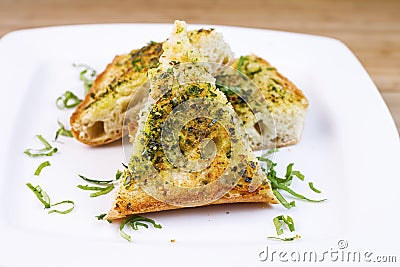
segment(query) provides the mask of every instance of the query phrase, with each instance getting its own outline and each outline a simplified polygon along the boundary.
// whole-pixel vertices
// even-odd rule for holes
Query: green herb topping
[[[290,232],[296,231],[295,230],[295,228],[293,218],[288,215],[285,217],[284,215],[280,215],[273,218],[273,221],[277,235],[279,236],[283,234],[284,232],[284,226],[286,225]],[[300,238],[300,236],[296,234],[294,237],[286,237],[286,238],[270,236],[266,238],[273,239],[283,241],[293,241]]]
[[[239,59],[238,63],[238,67],[237,69],[239,72],[242,77],[243,75],[242,69],[245,58],[246,57],[241,56]]]
[[[105,218],[107,214],[106,213],[102,213],[104,214],[101,214],[97,216],[94,216],[99,220],[104,220],[104,218]],[[110,220],[106,220],[110,223],[112,223],[112,221]]]
[[[27,155],[31,157],[47,156],[51,156],[59,150],[55,147],[54,148],[41,136],[43,135],[35,135],[44,146],[44,148],[40,149],[27,149],[23,152]]]
[[[294,197],[298,199],[310,202],[321,202],[327,199],[314,200],[296,192],[292,189],[290,187],[294,177],[296,177],[303,182],[305,178],[302,173],[296,170],[293,170],[293,163],[291,163],[287,166],[286,171],[285,178],[278,177],[275,168],[278,164],[266,157],[278,150],[272,151],[274,152],[269,151],[262,156],[258,157],[258,160],[267,164],[266,168],[261,168],[266,175],[268,180],[270,181],[273,193],[281,204],[288,209],[295,207],[295,201],[288,202],[282,195],[279,190],[285,191]]]
[[[287,214],[286,219],[284,215],[279,215],[274,218],[273,221],[276,231],[277,234],[279,235],[283,234],[284,230],[283,228],[285,224],[286,224],[290,231],[291,232],[293,232],[295,229],[293,218],[288,215]]]
[[[60,109],[74,108],[75,107],[83,100],[80,99],[74,94],[70,91],[66,91],[64,94],[57,98],[56,102],[56,106]]]
[[[79,68],[83,68],[83,69],[80,73],[79,77],[82,82],[84,83],[85,95],[87,94],[92,86],[97,73],[93,68],[85,64],[73,64],[74,67]]]
[[[55,136],[55,140],[57,140],[59,136],[60,135],[68,137],[72,137],[73,136],[70,130],[66,130],[64,125],[59,121],[58,120],[58,124],[60,128],[57,131]]]
[[[292,241],[300,239],[301,237],[300,235],[296,235],[292,237],[283,238],[271,236],[268,237],[268,239],[273,239],[283,241]]]
[[[124,220],[123,222],[120,226],[120,235],[125,239],[130,242],[131,242],[131,236],[127,234],[123,231],[125,226],[125,225],[129,224],[133,230],[138,230],[140,225],[141,226],[147,228],[149,227],[146,223],[152,224],[154,228],[162,229],[161,228],[163,227],[161,225],[156,223],[153,219],[148,218],[137,215],[132,215]]]
[[[97,191],[90,194],[90,197],[96,197],[107,194],[108,193],[112,191],[115,187],[113,183],[118,180],[119,180],[123,173],[122,171],[118,170],[117,171],[114,180],[100,180],[90,179],[84,176],[80,175],[78,175],[80,178],[87,182],[98,185],[99,186],[82,185],[78,185],[77,187],[83,190],[90,191]]]
[[[29,183],[27,183],[28,188],[34,193],[39,200],[44,206],[45,209],[49,209],[49,208],[63,204],[71,204],[71,207],[65,210],[59,210],[53,209],[48,212],[49,214],[52,213],[66,214],[71,212],[74,208],[74,202],[70,200],[66,200],[52,204],[51,204],[49,195],[38,185],[36,187]]]
[[[48,167],[46,166],[50,166],[50,162],[48,161],[44,161],[46,162],[41,163],[37,168],[34,174],[35,176],[39,176],[43,168]]]
[[[309,182],[308,184],[309,184],[310,189],[316,193],[319,193],[317,194],[321,193],[321,190],[316,189],[313,184],[313,182]]]

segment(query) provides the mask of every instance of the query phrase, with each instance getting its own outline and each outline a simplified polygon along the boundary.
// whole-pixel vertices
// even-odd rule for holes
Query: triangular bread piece
[[[147,71],[151,68],[158,66],[159,58],[162,52],[162,43],[150,42],[149,44],[137,50],[133,50],[127,55],[116,56],[114,59],[101,74],[97,76],[91,88],[85,98],[77,107],[70,119],[71,131],[74,137],[81,142],[91,146],[106,144],[121,138],[123,133],[123,118],[127,107],[134,94],[144,85],[147,80]],[[138,111],[147,97],[147,92],[143,90],[141,97],[137,97],[138,101],[136,109]]]
[[[209,74],[209,66],[200,62],[206,60],[201,52],[191,44],[185,22],[177,21],[172,35],[163,45],[163,53],[160,59],[160,67],[149,72],[151,86],[148,100],[140,115],[139,126],[134,138],[133,149],[128,168],[125,172],[113,205],[106,218],[117,219],[133,214],[175,209],[185,207],[244,202],[257,202],[278,203],[266,178],[249,146],[243,126],[226,97],[215,85],[215,79]]]
[[[243,122],[248,133],[250,142],[253,150],[257,150],[269,148],[280,147],[296,144],[301,138],[306,113],[308,106],[308,101],[300,89],[298,88],[267,61],[253,54],[237,58],[231,66],[249,78],[261,92],[265,99],[265,106],[269,112],[264,112],[256,122],[249,106],[238,95],[231,91],[226,86],[221,88],[237,113]],[[239,86],[240,80],[236,75],[220,75],[216,77],[217,84],[221,83],[228,84],[233,87]],[[274,123],[275,128],[274,132],[269,130]],[[273,116],[273,122],[270,121]]]
[[[71,129],[72,133],[76,139],[85,144],[93,146],[106,144],[120,139],[123,135],[123,121],[130,99],[136,94],[142,94],[134,97],[139,101],[134,105],[130,105],[131,110],[129,112],[136,114],[142,108],[143,102],[147,99],[148,91],[141,90],[147,80],[147,73],[149,69],[157,67],[162,53],[162,43],[152,42],[139,49],[131,51],[129,54],[116,56],[101,74],[97,76],[89,92],[81,103],[77,107],[70,119]],[[221,34],[212,29],[201,29],[188,32],[189,41],[194,47],[200,51],[206,61],[224,64],[227,64],[235,58],[229,46],[223,39]]]

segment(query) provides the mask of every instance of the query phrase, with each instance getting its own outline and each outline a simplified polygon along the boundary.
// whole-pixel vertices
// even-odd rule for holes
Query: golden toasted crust
[[[77,122],[87,106],[94,102],[94,98],[90,97],[91,95],[96,94],[103,88],[107,86],[112,80],[121,75],[118,73],[119,67],[121,61],[125,61],[130,56],[126,55],[118,55],[113,59],[112,63],[108,64],[106,68],[102,73],[97,76],[92,85],[88,93],[81,103],[77,107],[73,113],[70,118],[70,124],[72,125]],[[81,137],[79,128],[75,127],[71,127],[71,131],[74,137],[81,142],[91,146],[103,144],[98,141],[99,140],[94,140]],[[113,139],[118,138],[117,133],[109,139]]]
[[[184,206],[175,206],[156,199],[146,193],[140,188],[137,186],[130,186],[129,189],[125,188],[122,183],[111,210],[108,213],[106,219],[112,220],[122,218],[134,214],[153,212],[167,210],[185,208]],[[272,193],[269,183],[265,182],[253,192],[249,192],[248,187],[240,187],[240,184],[244,184],[242,181],[229,192],[219,199],[210,203],[200,205],[203,206],[218,204],[239,203],[244,203],[257,202],[275,204],[279,203]]]
[[[184,208],[186,207],[174,206],[156,199],[148,195],[142,190],[137,188],[134,192],[129,192],[121,189],[112,208],[108,213],[105,219],[113,220],[123,218],[129,215],[177,209]],[[251,193],[242,189],[236,194],[227,194],[215,201],[203,206],[219,204],[238,203],[253,203],[251,202],[263,203],[278,204],[277,199],[266,194],[260,194],[260,190],[257,190]],[[270,190],[269,184],[265,184],[263,190]],[[236,187],[234,190],[239,188]]]
[[[277,69],[264,59],[253,54],[249,56],[249,60],[253,60],[259,64],[264,66],[265,70],[265,73],[260,72],[259,75],[263,75],[264,83],[265,86],[261,87],[263,93],[266,99],[269,99],[273,103],[279,104],[279,99],[281,99],[287,103],[297,103],[304,108],[308,108],[308,101],[302,91],[286,77],[280,73]],[[273,88],[268,88],[269,83],[270,85],[270,80],[274,80],[277,84],[282,86],[282,91],[280,97],[275,94],[271,94]],[[258,79],[254,77],[252,78],[256,83]],[[282,94],[286,95],[282,99]]]

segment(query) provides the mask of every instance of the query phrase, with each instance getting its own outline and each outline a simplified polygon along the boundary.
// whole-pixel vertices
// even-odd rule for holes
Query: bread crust
[[[257,150],[283,147],[295,144],[299,142],[303,128],[306,112],[309,104],[307,99],[300,89],[268,62],[264,59],[253,54],[237,58],[231,66],[245,75],[253,82],[265,99],[265,110],[260,114],[261,120],[257,121],[250,106],[235,94],[227,94],[228,100],[232,105],[245,125],[248,132],[252,149]],[[222,76],[221,83],[230,76]],[[270,130],[272,126],[275,126],[274,132]]]
[[[84,109],[94,101],[94,98],[90,97],[93,94],[97,94],[103,87],[107,85],[107,81],[109,80],[110,73],[112,73],[114,69],[118,67],[118,62],[120,62],[122,58],[129,56],[125,55],[116,55],[112,62],[108,64],[104,71],[96,77],[88,93],[82,101],[76,108],[70,118],[70,125],[74,125],[78,121],[84,110]],[[121,138],[121,134],[116,134],[109,137],[111,141],[102,141],[84,138],[80,137],[80,132],[76,127],[71,127],[71,132],[75,138],[79,141],[83,143],[91,146],[95,146],[105,144]]]
[[[162,52],[162,43],[152,42],[140,49],[131,51],[129,54],[125,55],[116,56],[113,60],[100,75],[98,75],[88,93],[70,117],[71,131],[74,137],[79,141],[85,144],[92,146],[103,145],[118,140],[122,137],[122,120],[126,107],[117,107],[121,109],[121,114],[118,114],[117,119],[120,122],[115,122],[117,125],[113,131],[104,132],[104,135],[92,137],[88,134],[88,130],[85,130],[85,126],[95,125],[97,123],[104,123],[108,120],[115,118],[107,118],[108,114],[98,118],[84,121],[83,117],[101,111],[95,104],[107,100],[112,104],[117,105],[115,99],[119,99],[123,97],[129,99],[129,96],[133,96],[137,90],[147,81],[147,70],[158,65],[158,60]],[[121,95],[119,88],[127,85],[131,87],[127,95]],[[109,94],[113,94],[111,98]]]
[[[113,207],[108,213],[104,219],[113,220],[123,218],[129,215],[146,213],[155,212],[185,208],[180,206],[174,206],[164,202],[155,199],[149,195],[145,195],[145,197],[141,198],[140,201],[135,202],[134,205],[131,205],[130,209],[119,209],[120,207],[118,205]],[[265,194],[260,194],[256,191],[252,193],[247,192],[246,194],[236,196],[232,196],[226,195],[219,199],[206,205],[201,206],[206,206],[220,204],[247,203],[264,203],[277,204],[279,203],[276,199]],[[120,195],[119,197],[124,197]]]

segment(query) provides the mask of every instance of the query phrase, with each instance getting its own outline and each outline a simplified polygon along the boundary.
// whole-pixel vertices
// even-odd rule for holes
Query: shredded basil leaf
[[[216,84],[216,87],[221,91],[227,96],[230,96],[235,94],[240,95],[239,93],[240,91],[240,87],[234,86],[226,86],[218,84]]]
[[[96,192],[90,194],[90,197],[95,197],[106,194],[110,192],[114,189],[114,185],[112,184],[108,185],[110,186],[104,187],[95,186],[83,185],[78,185],[77,187],[83,190],[96,191]]]
[[[46,162],[41,163],[37,168],[34,174],[35,176],[39,176],[41,172],[44,167],[50,166],[50,162],[48,161],[44,161]]]
[[[272,190],[274,194],[278,200],[285,208],[289,209],[296,206],[294,201],[289,203],[282,195],[279,191],[280,190],[284,191],[297,198],[303,200],[310,202],[321,202],[327,199],[314,200],[307,197],[294,191],[294,190],[290,188],[293,178],[296,177],[304,182],[305,177],[302,173],[298,171],[293,169],[294,164],[290,163],[286,168],[285,178],[279,178],[275,169],[278,164],[265,157],[276,151],[271,150],[266,153],[257,159],[261,162],[265,162],[268,168],[262,168],[263,172],[266,174],[267,178],[271,184]]]
[[[117,171],[115,176],[115,180],[119,180],[121,177],[123,173],[122,171],[118,170]]]
[[[273,222],[276,230],[276,233],[279,235],[283,234],[284,230],[282,228],[283,225],[282,224],[278,217],[280,216],[273,218]]]
[[[265,153],[259,157],[258,158],[258,159],[262,158],[266,158],[271,155],[279,151],[277,148],[273,148],[275,149],[270,149]]]
[[[80,99],[74,94],[70,91],[66,91],[65,93],[56,99],[56,106],[60,109],[66,109],[76,107],[82,100]]]
[[[161,228],[163,227],[161,225],[156,223],[153,219],[148,218],[138,215],[132,215],[124,220],[120,226],[120,235],[125,239],[130,242],[131,242],[131,236],[127,234],[123,231],[126,224],[130,225],[133,230],[139,230],[138,226],[142,226],[143,227],[148,228],[148,225],[144,223],[147,223],[152,224],[154,228],[162,229]]]
[[[44,146],[44,148],[40,149],[28,149],[24,150],[24,153],[29,156],[31,157],[50,156],[51,156],[59,150],[55,147],[54,148],[41,136],[43,135],[35,135]]]
[[[273,222],[277,233],[278,235],[282,235],[284,231],[283,228],[284,224],[286,224],[290,231],[291,232],[293,232],[295,229],[294,222],[292,218],[288,215],[285,217],[284,215],[280,215],[273,218]]]
[[[322,192],[322,191],[315,188],[313,184],[313,182],[309,182],[308,184],[309,184],[310,189],[316,193],[318,193],[318,194]]]
[[[79,77],[82,82],[83,82],[84,86],[84,91],[85,95],[87,94],[92,86],[97,73],[96,70],[89,66],[85,64],[73,64],[74,67],[79,68],[83,68],[83,69],[80,73]]]
[[[131,242],[131,236],[127,234],[123,231],[124,227],[127,223],[125,220],[121,225],[120,228],[120,235],[129,242]]]
[[[298,178],[303,181],[304,181],[305,176],[301,173],[299,172],[301,171],[292,171],[292,175],[296,176]]]
[[[87,190],[96,191],[96,192],[90,194],[90,197],[97,197],[103,195],[104,195],[110,192],[115,188],[113,182],[119,180],[123,173],[122,171],[118,170],[117,171],[115,175],[115,180],[100,180],[90,179],[82,175],[78,175],[79,177],[85,181],[95,184],[100,185],[100,186],[79,185],[77,187],[83,190]]]
[[[238,70],[241,76],[243,76],[243,74],[242,69],[245,57],[241,56],[239,59],[238,64]]]
[[[63,200],[65,201],[58,202],[54,204],[51,205],[51,207],[57,206],[63,204],[72,204],[71,208],[64,210],[59,211],[61,210],[58,210],[54,209],[49,211],[48,213],[50,214],[52,213],[67,214],[71,212],[74,208],[74,204],[75,205],[73,201],[69,200]]]
[[[57,140],[59,135],[65,136],[68,137],[73,137],[72,132],[70,130],[66,130],[64,125],[59,121],[58,120],[58,124],[60,128],[57,131],[55,136],[55,140]]]
[[[49,208],[51,207],[50,202],[50,198],[46,192],[38,185],[36,186],[31,185],[33,184],[27,183],[28,188],[32,191],[43,205],[44,205],[45,209]]]
[[[100,190],[104,190],[104,187],[93,186],[85,185],[78,185],[77,187],[83,190],[96,191]]]
[[[104,214],[101,214],[97,216],[94,216],[99,220],[104,220],[104,218],[105,218],[107,214],[106,213],[102,213]],[[110,223],[112,223],[112,221],[110,220],[106,220]]]
[[[283,238],[271,236],[267,237],[269,239],[273,239],[283,241],[292,241],[297,240],[301,238],[299,235],[296,235],[292,237]]]
[[[106,213],[102,213],[104,214],[101,214],[97,216],[94,216],[99,220],[103,220],[107,214]]]
[[[96,192],[90,194],[90,197],[97,197],[101,195],[104,195],[110,192],[114,189],[114,185],[112,184],[104,188],[103,189]]]
[[[33,192],[42,204],[43,204],[45,209],[49,209],[49,208],[63,204],[72,204],[72,207],[68,209],[64,210],[56,210],[54,209],[49,211],[48,214],[53,213],[66,214],[71,212],[74,208],[74,202],[70,200],[66,200],[52,204],[51,204],[49,195],[38,185],[36,187],[29,183],[27,183],[28,188]]]
[[[80,175],[78,174],[79,177],[84,180],[91,183],[98,184],[108,184],[114,181],[115,180],[97,180],[88,178],[82,175]]]
[[[273,187],[274,188],[281,189],[285,191],[295,197],[299,199],[304,200],[310,202],[321,202],[326,200],[327,199],[315,200],[311,199],[304,196],[298,193],[297,193],[293,190],[287,186],[283,184],[279,184],[276,180],[271,177],[270,178],[271,183]]]
[[[281,195],[277,189],[272,189],[273,193],[278,200],[285,208],[289,209],[293,207],[295,207],[295,201],[291,201],[290,203]]]

